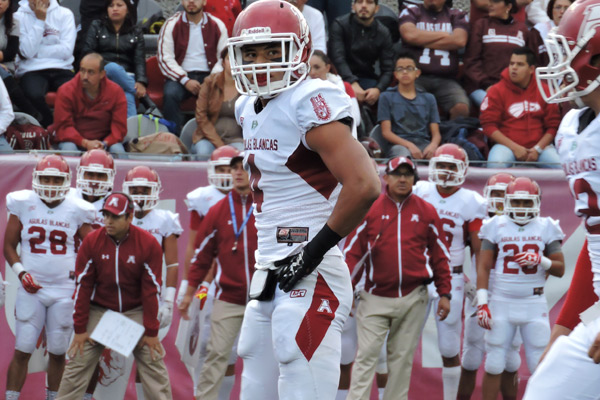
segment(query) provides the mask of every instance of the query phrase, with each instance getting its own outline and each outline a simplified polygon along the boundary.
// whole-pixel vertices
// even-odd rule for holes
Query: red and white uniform
[[[257,247],[256,229],[254,225],[254,216],[250,215],[247,224],[236,241],[233,229],[229,202],[227,196],[212,207],[202,223],[198,235],[201,243],[191,264],[188,279],[191,287],[196,287],[201,284],[212,265],[213,259],[216,259],[217,267],[215,275],[216,290],[215,298],[227,302],[244,306],[248,300],[248,292],[251,278],[255,265],[254,253]],[[242,224],[251,206],[252,197],[242,198],[235,190],[231,192],[233,200],[238,230]],[[235,244],[236,252],[231,251]]]
[[[190,229],[195,230],[199,229],[201,221],[208,212],[211,207],[226,196],[226,194],[211,185],[197,188],[187,194],[186,197],[185,202],[191,214]]]
[[[16,322],[16,349],[29,354],[33,352],[41,331],[45,325],[48,351],[53,354],[63,354],[67,351],[72,325],[72,317],[73,305],[72,296],[75,285],[75,267],[76,247],[79,241],[77,233],[82,224],[92,224],[95,212],[94,207],[85,201],[67,196],[57,207],[49,208],[32,190],[23,190],[9,193],[6,197],[8,213],[17,216],[23,227],[21,232],[20,255],[21,262],[26,270],[33,276],[42,287],[37,293],[32,294],[19,287],[17,293],[15,312]]]
[[[524,399],[531,400],[545,399],[576,400],[587,398],[596,398],[600,392],[600,380],[596,379],[600,371],[600,364],[595,364],[587,354],[600,330],[600,318],[580,324],[577,317],[586,306],[597,300],[600,290],[600,210],[598,206],[598,196],[600,192],[600,139],[598,135],[600,120],[597,115],[580,131],[580,119],[584,113],[591,113],[589,108],[570,110],[562,120],[555,141],[557,150],[575,202],[575,213],[584,219],[587,232],[587,245],[583,247],[582,252],[588,251],[587,257],[580,254],[573,279],[581,282],[584,277],[591,278],[595,295],[591,293],[587,284],[578,287],[586,290],[575,291],[578,300],[575,304],[571,303],[571,316],[561,312],[561,322],[570,328],[577,325],[571,334],[557,339],[529,382]],[[591,263],[591,274],[585,273],[581,276],[581,268],[587,269]],[[569,291],[569,297],[573,297],[573,283]]]
[[[100,199],[93,202],[88,202],[88,203],[93,205],[96,211],[92,225],[93,228],[96,229],[104,226],[104,219],[100,210],[102,209],[106,196],[110,195],[110,192]],[[83,197],[83,192],[79,189],[71,188],[68,195],[86,201]]]
[[[341,186],[325,165],[317,153],[308,148],[305,138],[305,133],[314,127],[352,116],[350,98],[334,84],[320,80],[306,80],[293,89],[283,92],[269,102],[263,111],[257,114],[254,108],[255,97],[241,96],[236,103],[236,117],[243,129],[245,147],[244,164],[250,175],[250,181],[254,194],[256,225],[258,232],[258,250],[257,261],[259,266],[283,259],[298,250],[299,244],[289,247],[287,243],[277,243],[276,227],[308,227],[309,241],[319,232],[331,214],[337,200]],[[340,249],[335,246],[328,253],[341,255]]]
[[[465,258],[466,239],[470,233],[478,231],[484,218],[487,214],[487,204],[485,199],[474,191],[463,188],[448,196],[444,196],[439,192],[435,183],[428,181],[419,181],[414,187],[414,193],[433,205],[439,215],[447,241],[450,255],[450,270],[452,274],[452,295],[450,312],[446,319],[442,321],[436,320],[438,332],[438,343],[441,355],[447,358],[451,358],[459,354],[462,329],[462,313],[464,293],[464,281],[463,266]],[[433,305],[437,310],[437,299]]]
[[[172,235],[179,236],[183,231],[179,219],[179,215],[170,211],[155,208],[142,218],[141,219],[134,216],[132,224],[152,234],[162,248],[164,238],[168,237]]]
[[[518,328],[523,340],[529,370],[533,373],[550,336],[550,327],[548,317],[548,307],[543,291],[546,279],[546,271],[538,265],[531,267],[521,267],[512,259],[516,254],[527,251],[543,255],[548,245],[555,242],[562,242],[565,236],[556,220],[546,217],[538,217],[523,225],[514,223],[505,215],[494,217],[484,222],[478,237],[496,245],[497,251],[496,263],[492,272],[494,276],[493,296],[490,300],[489,305],[493,321],[492,329],[485,335],[487,355],[484,369],[491,374],[500,374],[505,370],[507,349],[512,341]]]
[[[77,255],[77,288],[75,292],[75,311],[73,316],[75,333],[86,333],[90,303],[118,312],[124,312],[142,306],[145,336],[158,336],[159,322],[157,316],[160,297],[161,283],[162,249],[151,234],[135,226],[131,225],[127,236],[118,244],[107,234],[105,228],[94,231],[86,236]]]
[[[245,146],[244,165],[249,172],[255,207],[255,222],[258,233],[257,269],[275,268],[273,263],[299,251],[303,241],[309,241],[320,231],[333,211],[341,186],[325,165],[318,154],[310,149],[304,135],[314,127],[351,117],[351,105],[349,97],[332,83],[319,80],[306,80],[277,95],[257,114],[255,107],[256,97],[241,96],[236,103],[236,118],[242,126]],[[350,277],[339,247],[333,246],[313,273],[303,278],[289,294],[277,288],[272,301],[250,301],[246,309],[237,352],[244,358],[244,370],[242,376],[242,399],[273,398],[334,398],[337,390],[341,352],[341,333],[343,324],[350,312],[352,297]],[[307,232],[306,236],[289,244],[283,240],[278,243],[278,232],[292,232],[286,228],[298,228],[297,232]],[[272,385],[255,384],[271,381]]]
[[[366,268],[366,276],[364,290],[372,294],[384,297],[403,297],[432,278],[439,294],[450,294],[450,270],[448,264],[449,254],[444,241],[441,222],[435,209],[427,202],[413,194],[400,204],[394,201],[384,192],[372,206],[365,219],[347,239],[345,248],[346,260],[350,268]],[[353,275],[360,279],[363,274],[355,271]]]

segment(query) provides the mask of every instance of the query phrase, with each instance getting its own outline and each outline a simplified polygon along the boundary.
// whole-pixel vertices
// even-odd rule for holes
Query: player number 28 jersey
[[[37,279],[41,286],[66,287],[74,287],[74,276],[76,252],[76,244],[80,242],[74,238],[81,225],[85,223],[92,224],[96,213],[94,206],[83,200],[68,195],[57,207],[49,208],[32,190],[23,190],[9,193],[6,198],[8,212],[18,217],[23,227],[21,232],[20,255],[21,261],[25,269]]]
[[[465,257],[465,238],[468,233],[468,224],[477,220],[482,220],[486,217],[487,213],[486,201],[481,195],[469,189],[461,188],[458,191],[447,197],[442,197],[438,191],[435,183],[427,181],[418,181],[414,188],[414,193],[434,206],[437,211],[443,225],[444,232],[448,243],[450,255],[450,266],[459,266],[463,265]]]
[[[513,222],[507,217],[503,215],[494,217],[485,221],[480,230],[479,237],[483,240],[487,240],[497,245],[497,255],[495,267],[493,271],[494,277],[493,291],[494,297],[509,298],[539,299],[545,301],[544,297],[537,294],[542,292],[536,288],[543,288],[546,280],[546,271],[538,265],[530,267],[522,268],[513,260],[515,255],[522,252],[530,252],[542,254],[548,244],[557,241],[562,241],[565,236],[557,221],[548,217],[539,217],[522,226]]]
[[[249,174],[255,205],[255,219],[258,232],[258,264],[264,264],[284,258],[290,254],[304,241],[312,239],[329,218],[337,200],[341,186],[327,168],[318,154],[308,147],[305,136],[312,128],[351,116],[351,99],[334,84],[317,79],[308,80],[270,100],[262,111],[257,114],[255,110],[256,96],[241,96],[236,103],[236,119],[242,127],[245,147],[244,165]],[[340,252],[336,245],[332,251]]]
[[[600,210],[598,200],[600,193],[600,120],[597,116],[583,131],[578,134],[579,118],[588,108],[581,110],[571,110],[562,120],[555,140],[563,169],[568,180],[570,189],[575,199],[575,213],[586,219],[586,227],[589,233],[600,234]]]

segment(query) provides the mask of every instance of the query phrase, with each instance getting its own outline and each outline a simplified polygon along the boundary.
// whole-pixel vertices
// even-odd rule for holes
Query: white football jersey
[[[587,108],[580,110],[570,110],[560,124],[555,140],[557,150],[572,193],[575,199],[575,211],[577,215],[585,218],[588,232],[600,235],[600,210],[598,200],[600,193],[600,118],[597,117],[578,135],[579,117]]]
[[[96,210],[94,221],[92,224],[92,228],[96,229],[104,226],[104,219],[100,211],[103,207],[105,198],[111,193],[109,192],[106,196],[92,203],[88,202],[88,203],[93,205]],[[73,196],[79,199],[86,201],[83,197],[83,193],[81,189],[71,188],[68,194],[69,196]]]
[[[475,191],[469,189],[461,188],[450,196],[446,197],[442,197],[438,191],[435,183],[428,181],[418,181],[412,191],[420,197],[434,206],[443,224],[443,228],[449,243],[450,259],[450,266],[462,266],[465,258],[465,239],[468,232],[468,224],[473,221],[478,219],[482,220],[486,218],[487,214],[487,204],[485,199]]]
[[[256,96],[241,96],[236,103],[236,119],[242,127],[245,147],[244,165],[249,174],[255,205],[255,221],[258,232],[257,264],[265,264],[282,259],[291,254],[300,246],[300,242],[312,239],[324,225],[331,214],[337,200],[341,186],[325,165],[319,155],[308,147],[305,136],[312,128],[351,116],[351,104],[349,96],[332,83],[321,80],[307,80],[270,100],[258,115],[255,110]],[[331,251],[341,254],[338,247],[334,246]],[[282,236],[288,236],[288,240],[281,240]]]
[[[197,188],[187,194],[185,201],[189,211],[196,211],[200,217],[204,217],[212,206],[225,197],[227,194],[222,192],[213,186],[211,185]]]
[[[146,215],[140,219],[134,216],[132,224],[151,233],[162,247],[163,245],[163,239],[171,235],[179,236],[183,231],[179,219],[179,214],[166,210],[154,208]]]
[[[555,241],[562,241],[565,236],[557,220],[547,217],[538,217],[524,225],[519,225],[510,220],[506,215],[500,215],[485,221],[478,236],[483,240],[487,240],[497,245],[497,254],[496,263],[493,271],[494,277],[493,289],[494,297],[509,298],[542,299],[546,299],[538,294],[539,288],[543,288],[546,280],[546,271],[539,265],[523,269],[512,259],[516,254],[529,251],[535,253],[542,254],[547,245]]]
[[[96,213],[94,206],[83,200],[68,195],[57,207],[49,208],[33,190],[22,190],[9,193],[6,197],[6,201],[8,212],[18,217],[23,227],[21,232],[20,253],[21,261],[25,269],[35,277],[42,287],[46,286],[70,288],[74,288],[75,283],[74,276],[76,253],[76,247],[80,242],[79,238],[76,239],[77,232],[83,223],[92,224]]]

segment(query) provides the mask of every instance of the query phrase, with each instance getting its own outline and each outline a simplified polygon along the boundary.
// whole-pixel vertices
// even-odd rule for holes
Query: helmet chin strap
[[[586,106],[581,98],[582,97],[578,97],[573,100],[573,101],[577,107],[577,108],[581,109],[586,107]]]

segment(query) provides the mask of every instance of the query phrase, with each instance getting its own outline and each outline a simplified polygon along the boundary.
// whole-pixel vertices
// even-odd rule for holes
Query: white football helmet
[[[232,158],[239,155],[239,151],[231,145],[225,145],[214,150],[209,160],[208,170],[207,171],[209,183],[219,190],[230,191],[233,187],[233,180],[230,173],[216,173],[216,167],[221,166],[229,166]]]
[[[513,181],[515,178],[512,174],[501,172],[490,177],[486,183],[483,193],[487,201],[487,209],[489,214],[500,215],[504,213],[504,198],[506,193],[506,189],[509,183]],[[493,192],[502,192],[502,197],[492,196]]]
[[[444,187],[459,186],[464,183],[469,162],[466,152],[460,147],[458,145],[449,143],[441,146],[435,151],[434,155],[431,159],[429,165],[429,180],[437,185]],[[456,165],[456,171],[440,168],[437,163],[448,163]]]
[[[137,166],[130,170],[127,174],[123,183],[122,190],[144,211],[150,210],[156,207],[159,200],[159,194],[162,189],[160,178],[155,170],[146,166]],[[150,187],[150,194],[133,194],[131,189],[135,187]]]
[[[101,197],[105,196],[112,190],[116,171],[112,156],[104,150],[100,149],[95,149],[85,152],[81,157],[77,172],[77,181],[76,186],[85,194],[89,196]],[[107,176],[107,180],[86,179],[86,172],[101,173]]]

